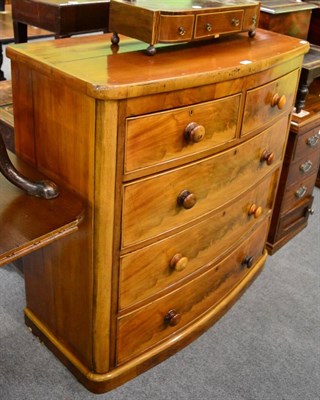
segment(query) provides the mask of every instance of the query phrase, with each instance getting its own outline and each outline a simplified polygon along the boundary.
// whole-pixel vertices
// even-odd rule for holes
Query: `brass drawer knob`
[[[277,106],[279,110],[283,109],[286,103],[286,97],[285,95],[281,95],[281,97],[277,92],[273,97],[271,102],[271,106],[273,107]]]
[[[232,25],[236,27],[238,27],[240,24],[240,20],[235,18],[234,17],[231,21]]]
[[[171,326],[176,326],[181,320],[181,314],[179,314],[175,309],[171,309],[166,315],[164,319],[166,323],[167,323]]]
[[[260,161],[262,162],[266,162],[267,165],[271,165],[273,162],[275,158],[275,154],[266,150],[265,149],[261,156]]]
[[[170,262],[170,267],[176,271],[181,271],[185,269],[188,263],[188,258],[183,256],[182,254],[178,253],[173,256]]]
[[[295,196],[296,197],[299,199],[303,198],[307,192],[307,187],[303,186],[301,186],[297,191],[296,189]]]
[[[210,23],[206,23],[205,28],[207,32],[211,32],[212,30],[212,24]]]
[[[178,29],[178,31],[180,36],[184,36],[186,33],[186,31],[184,27],[180,26]]]
[[[254,218],[259,218],[261,216],[262,212],[263,211],[261,206],[257,206],[256,204],[252,204],[249,209],[248,214],[250,216],[254,215]]]
[[[309,215],[313,215],[314,213],[314,209],[309,207],[307,210],[307,212]]]
[[[204,126],[200,125],[195,122],[190,122],[186,127],[184,131],[184,135],[187,140],[195,142],[195,143],[198,142],[202,141],[205,135],[205,130]]]
[[[301,172],[306,173],[308,173],[312,168],[313,164],[311,160],[306,161],[305,163],[301,164],[299,168]]]
[[[254,262],[254,257],[252,256],[245,256],[245,257],[242,262],[242,265],[248,268],[251,268],[253,266]]]
[[[187,190],[183,190],[178,196],[177,201],[177,203],[181,206],[186,209],[190,209],[191,208],[196,204],[197,200],[196,196],[194,194]]]

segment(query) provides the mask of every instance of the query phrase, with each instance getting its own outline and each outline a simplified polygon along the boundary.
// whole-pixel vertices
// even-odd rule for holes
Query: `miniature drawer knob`
[[[297,191],[296,189],[295,196],[299,199],[300,199],[304,197],[307,192],[307,187],[303,186],[301,186]]]
[[[207,32],[211,32],[212,30],[212,24],[210,23],[206,23],[205,28]]]
[[[271,106],[273,107],[277,106],[279,110],[283,109],[286,103],[286,97],[285,95],[281,95],[281,97],[277,92],[273,97],[271,102]]]
[[[183,256],[183,255],[179,253],[174,255],[170,262],[170,267],[176,271],[181,271],[185,269],[188,263],[188,258]]]
[[[272,152],[268,152],[266,149],[262,154],[261,158],[260,159],[261,162],[266,162],[267,165],[271,165],[273,163],[275,156],[276,155]]]
[[[311,160],[306,161],[305,163],[301,164],[299,168],[301,172],[306,173],[307,173],[311,170],[313,165]]]
[[[259,218],[261,216],[262,212],[263,211],[261,206],[257,206],[256,204],[252,204],[249,209],[248,214],[250,216],[254,215],[254,218]]]
[[[177,311],[173,309],[169,311],[165,317],[165,322],[166,322],[171,326],[176,326],[181,320],[181,314],[177,313]]]
[[[196,204],[197,200],[195,195],[187,190],[183,190],[178,196],[177,201],[177,203],[181,206],[186,209],[190,209],[191,208]]]
[[[233,18],[231,22],[233,26],[238,27],[240,24],[240,20],[235,18]]]
[[[181,26],[180,26],[178,30],[179,31],[179,35],[182,36],[184,36],[186,32],[185,28]]]
[[[253,266],[254,262],[254,257],[252,256],[245,256],[245,257],[242,262],[242,265],[248,268],[251,268]]]
[[[194,122],[190,122],[186,127],[184,131],[184,135],[186,139],[192,141],[196,143],[202,141],[205,135],[205,130],[204,126],[198,124]]]

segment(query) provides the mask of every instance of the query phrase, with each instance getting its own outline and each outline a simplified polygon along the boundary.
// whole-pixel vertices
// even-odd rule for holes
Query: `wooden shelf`
[[[12,262],[17,259],[77,230],[79,224],[82,220],[84,216],[84,206],[81,200],[71,193],[60,187],[60,195],[55,199],[47,200],[27,195],[8,181],[0,174],[0,225],[1,229],[0,246],[0,267]],[[36,170],[20,160],[12,154],[9,155],[15,167],[25,175],[33,179],[45,179]]]

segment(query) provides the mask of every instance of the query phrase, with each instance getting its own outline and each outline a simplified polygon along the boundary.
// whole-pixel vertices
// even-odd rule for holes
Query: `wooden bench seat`
[[[0,267],[8,264],[27,254],[32,252],[78,230],[78,226],[84,216],[84,206],[82,201],[78,197],[61,187],[59,187],[60,195],[54,199],[48,200],[27,195],[8,181],[0,173],[0,227],[1,231],[0,240]],[[19,171],[31,179],[39,180],[45,177],[11,153],[10,156],[12,162]]]

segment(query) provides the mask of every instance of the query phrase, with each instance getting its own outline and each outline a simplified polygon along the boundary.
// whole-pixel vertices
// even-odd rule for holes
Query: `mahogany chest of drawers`
[[[88,206],[78,231],[25,257],[24,262],[27,306],[25,310],[26,322],[58,356],[87,388],[98,393],[110,390],[165,359],[195,339],[226,312],[261,270],[267,257],[266,240],[286,144],[290,118],[304,53],[308,50],[308,43],[258,29],[255,39],[249,39],[245,33],[196,46],[182,45],[163,47],[153,59],[144,54],[144,44],[131,39],[123,41],[118,53],[113,54],[108,43],[110,36],[104,35],[27,44],[8,47],[8,54],[11,59],[16,143],[16,150],[19,155],[57,183],[61,182],[82,197]]]
[[[303,117],[298,114],[293,114],[283,168],[281,174],[280,183],[276,199],[276,204],[271,223],[267,246],[271,255],[307,226],[309,215],[313,213],[312,206],[313,198],[312,194],[316,181],[319,168],[320,158],[320,110],[319,91],[320,85],[315,81],[313,87],[311,85],[309,94],[303,112],[308,114]]]

